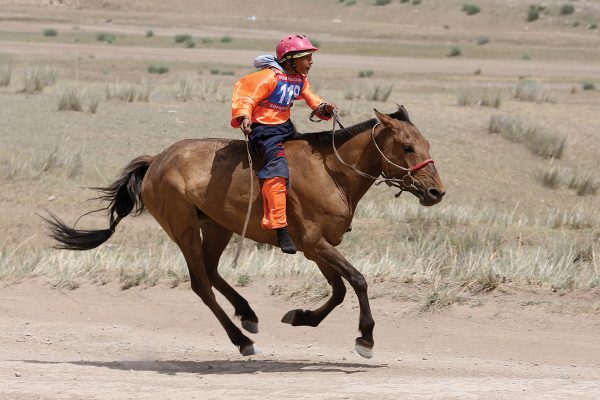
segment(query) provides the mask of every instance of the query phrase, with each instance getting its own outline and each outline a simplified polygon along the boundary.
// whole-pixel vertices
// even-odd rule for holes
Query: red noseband
[[[410,172],[415,172],[426,166],[426,165],[430,163],[434,164],[434,160],[430,159],[427,159],[409,168]]]

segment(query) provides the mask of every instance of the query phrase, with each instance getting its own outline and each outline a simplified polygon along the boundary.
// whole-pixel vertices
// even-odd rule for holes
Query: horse
[[[189,272],[192,289],[216,316],[232,342],[245,357],[261,351],[234,323],[217,302],[212,287],[218,290],[233,306],[243,329],[254,334],[258,332],[258,318],[248,302],[219,275],[218,268],[219,260],[233,233],[241,234],[249,204],[252,205],[246,237],[254,241],[278,246],[275,231],[261,229],[262,201],[257,179],[252,180],[254,187],[250,187],[250,165],[258,172],[262,162],[258,155],[247,156],[246,143],[242,140],[210,139],[187,139],[175,143],[157,155],[144,155],[132,160],[110,186],[98,189],[100,199],[108,202],[109,228],[104,230],[83,230],[71,228],[52,213],[46,219],[50,236],[58,242],[56,249],[87,250],[99,246],[111,237],[118,223],[129,214],[138,215],[146,208],[183,253]],[[356,293],[359,303],[359,336],[355,341],[356,352],[366,358],[372,357],[374,320],[370,310],[366,278],[335,249],[350,228],[358,202],[373,184],[383,182],[402,191],[407,191],[418,197],[421,205],[431,206],[440,202],[446,191],[429,153],[429,143],[410,120],[405,107],[399,106],[396,112],[387,115],[374,110],[377,117],[344,129],[329,131],[307,133],[285,143],[285,151],[289,161],[290,179],[287,200],[288,229],[297,247],[307,259],[314,261],[331,286],[331,295],[321,306],[313,310],[294,309],[286,313],[280,321],[295,326],[318,326],[331,311],[343,301],[346,293],[345,279]]]

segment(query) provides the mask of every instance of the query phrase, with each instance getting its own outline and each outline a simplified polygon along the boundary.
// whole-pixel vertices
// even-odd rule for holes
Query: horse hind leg
[[[195,206],[177,197],[176,193],[168,194],[168,188],[163,188],[163,198],[169,201],[168,207],[156,208],[149,208],[153,215],[181,250],[188,266],[192,289],[210,309],[217,318],[225,330],[232,343],[237,346],[241,354],[247,356],[260,352],[251,340],[243,334],[239,328],[234,324],[216,300],[208,274],[205,261],[203,241],[200,232],[200,223]],[[153,212],[159,209],[165,211],[161,213]]]
[[[202,242],[205,263],[209,279],[214,287],[227,298],[230,303],[234,306],[235,316],[240,318],[242,326],[245,330],[251,333],[258,333],[258,319],[255,313],[245,298],[240,295],[237,291],[226,282],[218,272],[218,266],[220,258],[233,233],[210,219],[206,218],[201,221]]]

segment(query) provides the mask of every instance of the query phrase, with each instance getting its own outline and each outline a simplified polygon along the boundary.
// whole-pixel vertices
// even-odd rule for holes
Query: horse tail
[[[125,217],[133,212],[133,216],[141,214],[144,209],[144,204],[141,195],[141,185],[146,172],[153,159],[152,156],[145,155],[132,160],[122,171],[116,180],[107,187],[92,188],[100,193],[98,199],[110,202],[108,206],[96,211],[108,210],[110,225],[108,229],[102,230],[80,230],[69,227],[55,215],[49,212],[51,218],[44,218],[49,226],[50,236],[58,242],[54,247],[59,249],[78,250],[88,250],[98,247],[109,239],[113,234],[118,223]]]

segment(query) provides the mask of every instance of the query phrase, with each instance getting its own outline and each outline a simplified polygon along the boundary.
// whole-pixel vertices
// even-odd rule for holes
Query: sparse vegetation
[[[386,5],[392,2],[390,1],[392,0],[375,0],[375,5],[380,6]]]
[[[596,88],[595,83],[593,82],[587,81],[582,84],[582,87],[584,91],[591,90],[595,90]]]
[[[448,54],[448,57],[457,57],[462,55],[462,51],[460,47],[458,46],[452,46]]]
[[[465,106],[478,105],[488,107],[500,108],[501,104],[501,97],[500,93],[490,93],[486,91],[479,93],[475,91],[461,91],[458,96],[458,100],[457,102],[459,106]]]
[[[45,87],[55,83],[57,75],[55,67],[50,65],[41,65],[43,66],[27,67],[24,72],[24,86],[22,92],[32,94],[42,92]]]
[[[48,29],[44,29],[42,33],[43,33],[43,36],[50,37],[55,37],[58,35],[58,31],[56,29],[52,28],[46,28]]]
[[[530,5],[528,9],[526,20],[527,22],[531,22],[535,21],[539,19],[540,13],[545,9],[541,6],[537,5]]]
[[[525,144],[533,153],[546,158],[561,159],[565,148],[566,138],[541,127],[532,125],[517,117],[505,115],[493,115],[490,119],[488,130],[491,133],[497,133],[512,141]]]
[[[189,76],[180,77],[177,82],[176,91],[176,95],[175,96],[177,100],[185,102],[193,99],[195,95],[195,91],[196,87],[195,82],[193,77]]]
[[[489,43],[489,39],[486,37],[481,36],[483,37],[477,37],[476,43],[479,45],[484,45]]]
[[[190,39],[186,39],[183,43],[184,47],[189,48],[194,48],[196,45],[196,41],[192,38],[188,38]]]
[[[360,70],[358,74],[359,77],[362,78],[367,78],[373,76],[374,74],[373,70],[368,69],[366,70]]]
[[[154,31],[151,29],[147,29],[145,33],[145,37],[150,38],[154,36]]]
[[[111,44],[116,41],[116,35],[115,35],[111,33],[98,33],[96,37],[98,41],[103,42],[110,44]]]
[[[164,74],[168,72],[169,70],[168,66],[167,66],[163,64],[150,64],[152,65],[148,66],[148,71],[149,73],[158,74]]]
[[[560,8],[560,15],[569,15],[574,13],[575,12],[575,8],[574,5],[570,4],[562,4]]]
[[[475,4],[469,3],[463,5],[462,10],[463,11],[468,15],[473,15],[478,14],[481,10],[479,6]]]
[[[83,99],[85,95],[85,91],[75,86],[64,86],[59,88],[58,95],[58,111],[83,111]]]
[[[12,75],[12,68],[11,64],[6,64],[4,65],[0,65],[0,87],[4,87],[9,86],[11,81]]]
[[[220,37],[220,42],[223,43],[229,43],[233,41],[233,38],[231,36],[227,35]]]
[[[174,38],[175,43],[183,43],[190,40],[193,40],[193,38],[191,35],[187,34],[176,34]]]
[[[528,101],[540,103],[547,102],[554,102],[554,99],[540,83],[527,79],[520,79],[520,80],[515,90],[515,98],[522,101]]]
[[[122,84],[117,80],[114,84],[110,83],[106,85],[106,100],[116,99],[127,102],[133,102],[137,101],[144,102],[148,102],[151,94],[152,87],[149,81],[145,87],[141,88],[131,83]]]

